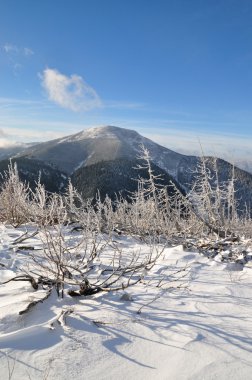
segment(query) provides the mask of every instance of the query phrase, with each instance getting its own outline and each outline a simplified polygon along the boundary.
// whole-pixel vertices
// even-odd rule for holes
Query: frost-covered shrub
[[[8,223],[15,227],[17,227],[25,223],[29,220],[30,204],[30,190],[29,185],[24,183],[20,180],[18,172],[16,163],[13,165],[11,161],[9,165],[7,171],[2,174],[2,178],[3,182],[0,189],[0,222]]]

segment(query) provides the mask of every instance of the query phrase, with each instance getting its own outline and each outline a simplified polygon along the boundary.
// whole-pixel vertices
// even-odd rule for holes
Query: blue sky
[[[41,141],[76,132],[84,128],[109,124],[134,129],[164,145],[183,152],[198,150],[200,140],[206,152],[211,151],[223,156],[249,154],[252,148],[252,2],[248,0],[50,0],[37,1],[30,0],[0,0],[0,145],[5,145],[12,141]]]

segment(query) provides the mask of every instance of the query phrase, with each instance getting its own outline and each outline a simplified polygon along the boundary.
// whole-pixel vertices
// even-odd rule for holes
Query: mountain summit
[[[19,156],[40,160],[70,175],[81,167],[95,164],[102,161],[109,161],[119,159],[125,159],[134,160],[139,154],[140,145],[143,144],[150,152],[154,163],[170,174],[176,177],[180,161],[186,159],[187,156],[180,154],[161,146],[133,130],[126,129],[113,126],[104,126],[95,128],[87,129],[75,134],[47,142],[41,143],[32,147],[27,149],[18,155]]]

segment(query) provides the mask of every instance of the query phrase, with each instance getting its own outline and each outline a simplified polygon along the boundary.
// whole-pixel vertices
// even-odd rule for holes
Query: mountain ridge
[[[186,159],[187,156],[176,152],[164,147],[141,135],[137,131],[111,126],[105,126],[84,130],[72,135],[42,143],[33,146],[18,154],[17,157],[23,156],[37,159],[45,162],[66,172],[70,175],[78,168],[82,166],[86,166],[100,162],[101,160],[106,161],[121,158],[138,158],[140,151],[140,145],[144,145],[150,152],[153,162],[171,175],[176,178],[178,162],[182,159]]]
[[[86,167],[97,165],[102,162],[116,162],[119,160],[134,161],[141,155],[139,146],[144,145],[149,151],[153,164],[169,175],[187,192],[191,189],[197,175],[195,170],[200,163],[201,159],[200,157],[181,154],[160,145],[132,130],[111,126],[102,126],[104,127],[93,128],[81,131],[77,133],[35,145],[16,155],[14,159],[20,159],[33,160],[37,163],[40,162],[50,167],[54,170],[61,172],[66,176],[73,178],[77,172]],[[252,205],[252,175],[241,169],[234,167],[234,172],[237,179],[235,183],[236,196],[240,207],[243,209],[248,206]],[[233,165],[224,160],[217,159],[216,164],[219,170],[219,178],[222,183],[226,183],[232,175],[233,171]],[[88,185],[83,178],[83,184],[78,180],[78,189],[83,193]],[[212,157],[207,158],[210,173],[214,170]],[[113,165],[108,163],[107,171],[112,176],[110,169]],[[130,187],[130,178],[128,178],[128,184]],[[90,171],[86,171],[88,174],[90,179]],[[97,182],[93,182],[94,186],[97,186]],[[92,188],[89,192],[93,194]],[[113,186],[113,181],[109,183]],[[123,190],[117,188],[118,191]]]

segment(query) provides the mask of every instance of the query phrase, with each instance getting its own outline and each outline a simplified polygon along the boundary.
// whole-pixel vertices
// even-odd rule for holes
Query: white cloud
[[[8,148],[16,145],[19,144],[12,140],[11,136],[5,131],[1,128],[0,129],[0,149],[3,148]]]
[[[0,138],[4,138],[7,137],[6,133],[1,127],[0,129]]]
[[[15,142],[4,138],[0,138],[0,148],[9,148],[15,146],[16,146],[19,144]]]
[[[46,68],[41,76],[42,81],[42,85],[46,91],[49,99],[64,108],[69,109],[73,111],[87,111],[101,106],[102,103],[99,97],[93,88],[86,84],[82,77],[77,75],[72,75],[69,77],[62,74],[58,71],[54,69]]]

